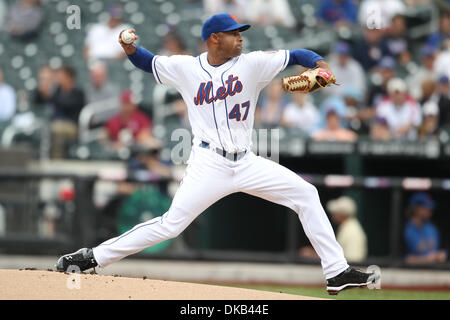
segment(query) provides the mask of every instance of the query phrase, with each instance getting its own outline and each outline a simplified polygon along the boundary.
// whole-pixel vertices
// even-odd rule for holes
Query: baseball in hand
[[[133,43],[135,35],[132,31],[131,33],[130,30],[124,30],[121,35],[121,39],[125,44],[129,44]]]

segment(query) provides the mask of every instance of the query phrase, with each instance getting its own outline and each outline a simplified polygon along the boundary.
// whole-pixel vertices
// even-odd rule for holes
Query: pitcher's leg
[[[270,201],[290,208],[298,214],[300,221],[309,240],[320,258],[324,274],[327,279],[335,276],[345,270],[348,266],[341,247],[336,240],[334,232],[327,216],[321,204],[317,189],[290,170],[274,162],[252,154],[248,165],[240,167],[235,180],[241,191]]]
[[[207,161],[208,158],[200,158],[193,161],[189,166],[181,184],[177,191],[170,208],[166,213],[161,216],[140,224],[136,226],[127,232],[117,237],[108,240],[93,249],[94,256],[99,266],[104,267],[127,256],[138,252],[146,248],[157,244],[163,241],[177,236],[201,213],[212,204],[221,198],[233,192],[229,177],[226,171]]]

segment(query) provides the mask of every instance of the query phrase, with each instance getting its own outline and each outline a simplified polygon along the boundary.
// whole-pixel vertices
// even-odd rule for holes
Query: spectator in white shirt
[[[289,4],[287,0],[248,0],[247,3],[246,14],[247,14],[246,18],[250,23],[264,25],[275,25],[288,27],[290,28],[295,27],[296,21],[293,15]]]
[[[445,41],[443,47],[445,48],[438,55],[435,61],[434,66],[434,70],[437,74],[441,75],[445,75],[450,78],[450,39]]]
[[[319,120],[319,113],[317,108],[312,102],[312,97],[302,93],[295,93],[292,95],[293,101],[287,104],[284,110],[282,117],[281,124],[287,127],[290,127],[302,129],[306,134],[311,134],[313,130],[317,127]]]
[[[119,33],[123,30],[131,27],[122,23],[122,10],[119,4],[110,7],[108,11],[109,17],[108,21],[105,23],[98,23],[92,26],[92,27],[88,32],[85,41],[85,45],[84,54],[86,59],[121,59],[125,58],[125,54],[122,48],[118,42]]]
[[[3,82],[3,73],[1,69],[0,70],[0,123],[5,122],[11,119],[14,115],[16,111],[16,97],[15,90],[9,85]]]
[[[336,232],[336,238],[338,242],[342,247],[347,260],[355,262],[360,262],[366,259],[368,250],[367,246],[367,237],[361,225],[356,217],[357,209],[356,202],[351,198],[346,196],[342,196],[337,199],[331,200],[327,203],[327,208],[331,215],[333,222],[338,226]]]
[[[246,11],[246,3],[249,1],[243,0],[203,0],[203,5],[205,13],[205,16],[209,17],[215,14],[223,13],[225,12],[230,14],[239,21],[242,22],[246,19],[245,13]]]
[[[422,96],[422,84],[426,79],[437,80],[437,74],[433,71],[434,62],[436,58],[436,49],[426,44],[421,50],[422,61],[421,65],[418,70],[411,74],[406,80],[409,90],[414,99],[419,101]]]
[[[365,0],[361,3],[358,17],[359,15],[359,22],[363,27],[367,27],[371,29],[383,29],[387,28],[391,26],[392,19],[395,15],[400,14],[404,14],[406,11],[406,7],[404,3],[400,0]]]
[[[350,51],[350,46],[345,42],[340,42],[335,46],[334,53],[330,58],[329,63],[331,69],[336,77],[337,81],[341,86],[331,86],[325,90],[325,94],[343,97],[344,91],[349,87],[350,87],[358,91],[363,97],[366,91],[366,80],[364,71],[359,62],[352,57]]]
[[[422,115],[420,106],[407,92],[406,82],[399,78],[394,78],[388,81],[387,89],[389,96],[382,100],[376,107],[376,113],[378,117],[385,118],[387,122],[394,139],[402,139],[413,140],[417,138],[417,128],[421,125],[422,119]]]

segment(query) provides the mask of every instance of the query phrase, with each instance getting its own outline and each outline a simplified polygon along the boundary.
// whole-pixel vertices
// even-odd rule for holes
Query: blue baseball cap
[[[218,14],[214,15],[207,19],[203,25],[202,30],[202,38],[204,42],[209,38],[212,33],[231,31],[235,30],[244,31],[250,28],[250,24],[239,24],[233,16],[224,12],[223,14]]]
[[[410,206],[414,206],[418,205],[426,207],[430,209],[434,209],[435,205],[435,202],[434,202],[429,194],[422,192],[417,192],[412,195],[409,201]]]

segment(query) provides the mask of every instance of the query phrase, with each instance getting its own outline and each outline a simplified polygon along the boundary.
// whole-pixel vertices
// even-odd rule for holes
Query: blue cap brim
[[[237,25],[233,25],[233,26],[223,30],[223,31],[220,32],[224,32],[236,30],[243,31],[247,30],[252,26],[248,24],[235,24]]]

